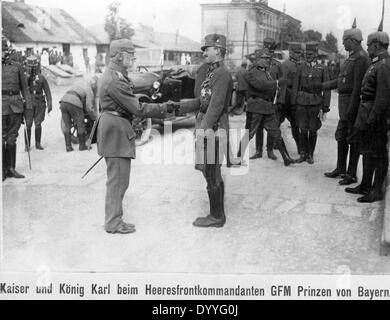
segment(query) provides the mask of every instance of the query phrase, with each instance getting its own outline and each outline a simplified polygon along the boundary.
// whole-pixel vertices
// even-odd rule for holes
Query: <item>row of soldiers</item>
[[[267,38],[264,42],[264,50],[257,50],[247,57],[251,63],[247,71],[236,74],[247,82],[247,118],[246,127],[249,131],[249,140],[256,136],[256,152],[250,159],[262,158],[263,144],[263,128],[268,132],[267,143],[267,154],[270,159],[276,160],[273,150],[275,146],[279,149],[286,166],[295,163],[307,162],[313,164],[317,138],[317,132],[321,127],[330,106],[331,90],[337,89],[339,94],[339,120],[335,135],[337,143],[337,166],[335,170],[324,173],[327,178],[340,178],[339,185],[349,185],[357,182],[357,168],[360,155],[363,155],[363,175],[361,184],[354,188],[348,187],[344,190],[349,193],[362,195],[357,201],[362,202],[372,202],[382,200],[384,196],[383,187],[387,172],[388,161],[386,120],[387,110],[390,105],[388,35],[383,30],[383,20],[376,32],[369,35],[367,43],[368,53],[362,48],[363,35],[357,27],[356,18],[352,27],[343,33],[343,45],[350,55],[343,65],[336,79],[330,79],[326,66],[317,62],[318,43],[310,42],[305,45],[298,43],[289,43],[289,59],[282,63],[274,58],[275,41]],[[292,134],[300,157],[296,161],[290,158],[280,133],[280,125],[285,119],[289,119]],[[244,146],[240,146],[238,156],[241,156]]]
[[[16,144],[19,130],[24,121],[25,127],[24,135],[25,137],[25,150],[29,152],[31,144],[31,134],[33,122],[35,125],[35,146],[37,150],[44,150],[41,144],[42,130],[42,123],[45,118],[46,109],[49,114],[52,109],[52,98],[50,88],[48,82],[45,77],[41,74],[39,61],[36,57],[32,55],[26,58],[26,62],[24,66],[17,62],[12,60],[8,44],[6,39],[2,39],[2,180],[4,181],[7,177],[12,178],[24,178],[24,176],[15,170],[16,158]]]

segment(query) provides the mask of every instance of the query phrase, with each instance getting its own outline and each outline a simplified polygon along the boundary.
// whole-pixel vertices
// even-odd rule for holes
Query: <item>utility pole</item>
[[[241,60],[244,60],[245,53],[244,52],[245,48],[245,44],[246,44],[246,48],[247,56],[249,53],[249,45],[248,32],[247,21],[245,21],[244,24],[243,40],[242,45],[242,56]]]

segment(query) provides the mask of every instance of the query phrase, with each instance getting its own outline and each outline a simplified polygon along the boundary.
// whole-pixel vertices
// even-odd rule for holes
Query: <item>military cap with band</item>
[[[385,45],[389,45],[390,41],[389,40],[389,35],[385,32],[383,30],[383,18],[378,28],[378,31],[375,32],[368,35],[367,45],[369,45],[373,42],[378,42]]]
[[[26,58],[26,63],[27,65],[32,67],[37,66],[38,66],[40,62],[38,57],[34,55],[31,55]]]
[[[204,51],[209,47],[216,47],[221,48],[226,50],[226,38],[225,36],[220,34],[215,33],[213,34],[209,34],[205,36],[205,40],[204,44],[201,48],[202,51]]]
[[[293,52],[300,53],[303,51],[302,44],[303,43],[297,42],[290,42],[288,43],[289,47],[289,50]]]
[[[307,42],[306,45],[306,51],[309,52],[318,52],[318,47],[319,43],[315,41],[310,41],[312,42]]]
[[[357,28],[356,18],[355,17],[352,27],[352,29],[348,29],[344,31],[343,36],[343,40],[350,39],[351,39],[361,42],[359,41],[363,41],[363,38],[361,30]]]
[[[131,40],[127,39],[119,39],[117,40],[113,40],[110,45],[110,56],[113,57],[117,54],[121,52],[125,52],[130,53],[130,54],[135,52],[134,46]]]

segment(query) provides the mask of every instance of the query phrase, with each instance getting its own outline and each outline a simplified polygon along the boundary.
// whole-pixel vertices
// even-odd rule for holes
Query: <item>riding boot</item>
[[[80,134],[78,133],[79,146],[79,150],[81,151],[88,150],[88,146],[87,148],[85,141],[86,143],[85,135],[84,133]]]
[[[277,158],[273,151],[274,147],[274,140],[270,134],[268,132],[267,134],[267,154],[268,158],[275,161]],[[278,147],[277,149],[279,149]]]
[[[305,161],[306,161],[307,157],[308,149],[308,132],[303,130],[302,130],[299,135],[300,154],[300,158],[295,162],[297,163],[301,163]]]
[[[73,151],[73,148],[71,142],[71,134],[70,132],[68,133],[64,133],[65,143],[66,147],[66,151],[69,152]]]
[[[284,161],[284,165],[287,166],[288,166],[291,164],[295,163],[295,159],[294,161],[289,155],[284,142],[282,138],[280,138],[280,139],[277,143],[277,147]]]
[[[19,179],[24,178],[26,177],[15,170],[16,160],[16,145],[11,145],[7,144],[7,150],[8,160],[7,160],[9,168],[8,166],[8,168],[7,177],[11,177]]]
[[[309,132],[308,145],[308,156],[306,161],[310,164],[314,164],[314,153],[316,145],[317,139],[317,133],[311,132]]]
[[[388,157],[382,156],[375,160],[375,176],[373,186],[368,194],[360,198],[358,198],[358,202],[365,203],[370,203],[383,200],[384,196],[384,192],[383,189],[385,180],[387,175],[388,167]]]
[[[225,192],[224,183],[222,180],[219,187],[219,193],[220,197],[219,202],[220,215],[222,219],[224,225],[226,222],[226,218],[224,208],[224,196]]]
[[[35,139],[36,149],[39,150],[44,150],[44,149],[41,145],[41,139],[42,131],[42,127],[36,127],[35,130]]]
[[[336,169],[331,172],[327,172],[323,174],[329,178],[337,178],[341,175],[346,173],[346,163],[348,152],[348,145],[346,141],[344,140],[339,140],[341,141],[337,141],[337,164]]]
[[[4,181],[5,180],[7,176],[7,172],[8,164],[7,162],[8,158],[6,154],[6,145],[3,141],[2,146],[2,181]]]
[[[26,131],[25,136],[24,134],[25,140],[25,150],[26,152],[30,150],[31,146],[31,128],[27,128]]]
[[[207,188],[209,198],[210,208],[210,214],[205,217],[199,217],[193,222],[193,226],[206,228],[207,227],[214,227],[221,228],[225,223],[225,218],[220,206],[221,198],[221,185],[218,186],[208,187]]]
[[[299,128],[295,126],[296,127],[291,126],[291,129],[292,135],[297,147],[297,151],[300,156],[301,153],[300,147],[299,134]]]
[[[349,161],[347,173],[339,183],[341,185],[348,185],[354,183],[358,181],[356,173],[357,173],[357,169],[359,158],[359,153],[358,153],[356,144],[350,144],[349,157]]]
[[[348,193],[355,194],[361,194],[363,195],[368,194],[371,188],[372,184],[374,170],[374,166],[372,157],[368,154],[364,154],[362,158],[363,158],[362,165],[363,163],[363,172],[362,179],[360,185],[357,186],[353,188],[348,187],[344,190]]]

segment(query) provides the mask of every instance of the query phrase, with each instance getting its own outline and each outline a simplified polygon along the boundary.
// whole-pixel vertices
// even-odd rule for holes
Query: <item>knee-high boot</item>
[[[26,152],[30,150],[31,146],[31,128],[27,128],[24,134],[25,142],[25,150]]]
[[[8,160],[7,159],[8,167],[7,177],[17,178],[18,179],[25,178],[25,176],[19,173],[15,170],[16,160],[16,145],[14,144],[11,145],[7,144],[6,148],[7,152]]]
[[[324,173],[325,176],[329,178],[337,178],[346,173],[346,164],[348,152],[348,145],[346,141],[344,140],[341,140],[337,141],[337,164],[336,169],[330,172],[328,172]]]
[[[283,139],[281,138],[279,139],[276,145],[278,149],[281,154],[284,161],[284,165],[287,166],[296,162],[296,161],[291,158],[288,152],[285,144]]]
[[[351,144],[350,143],[349,152],[349,161],[347,173],[344,177],[339,183],[341,185],[347,185],[352,184],[357,182],[357,168],[360,155],[359,155],[356,144],[355,143]]]
[[[371,188],[372,184],[374,169],[374,160],[371,156],[370,154],[363,154],[362,159],[363,157],[362,165],[363,163],[363,172],[362,179],[360,185],[357,186],[353,188],[349,187],[348,187],[344,190],[348,193],[355,194],[360,194],[364,195],[368,194]]]
[[[299,136],[300,154],[300,158],[295,162],[300,163],[306,161],[308,154],[308,131],[304,130],[301,130]]]
[[[317,133],[315,132],[309,131],[308,144],[308,156],[306,161],[310,164],[314,164],[314,153],[317,141]]]
[[[44,150],[44,149],[41,144],[42,127],[36,127],[35,130],[35,141],[36,149],[39,150]]]

